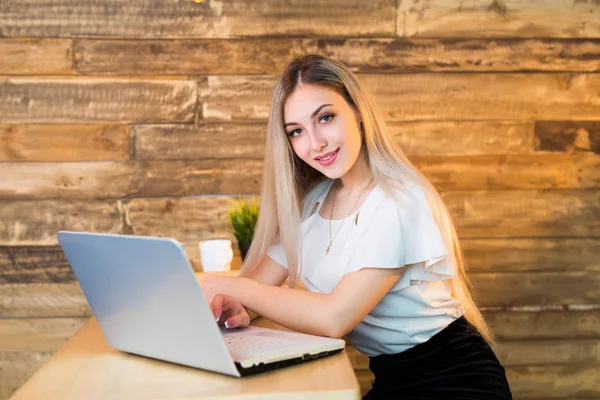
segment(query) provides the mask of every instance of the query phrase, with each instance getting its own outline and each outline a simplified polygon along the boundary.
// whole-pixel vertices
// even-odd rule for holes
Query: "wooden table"
[[[356,376],[345,350],[339,354],[293,366],[243,378],[236,378],[122,352],[109,347],[95,318],[91,319],[72,337],[13,395],[12,400],[35,399],[87,399],[260,399],[350,399],[355,400],[360,398],[360,391]],[[278,326],[259,317],[252,325],[268,327]]]

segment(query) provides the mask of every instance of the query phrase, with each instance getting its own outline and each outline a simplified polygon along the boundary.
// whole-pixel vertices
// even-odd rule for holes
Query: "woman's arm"
[[[288,277],[288,270],[266,255],[264,255],[259,265],[250,271],[245,277],[266,285],[281,286]],[[210,303],[215,295],[222,292],[218,292],[219,287],[215,287],[212,285],[205,284],[203,281],[202,286],[203,291],[208,302]],[[250,309],[247,310],[251,320],[259,316],[258,314]],[[206,280],[207,275],[204,279]]]
[[[216,276],[207,277],[206,283],[219,293],[235,297],[247,308],[282,326],[301,332],[323,336],[340,337],[349,332],[365,317],[398,280],[403,272],[399,269],[364,268],[358,271],[346,274],[331,294],[321,294],[302,290],[285,288],[268,285],[246,278],[236,278]]]

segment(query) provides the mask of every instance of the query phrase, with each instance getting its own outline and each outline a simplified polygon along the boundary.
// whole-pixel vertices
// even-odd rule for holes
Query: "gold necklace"
[[[348,213],[343,219],[336,233],[332,240],[331,233],[331,220],[333,213],[336,198],[337,188],[334,189],[334,193],[330,215],[329,222],[329,233],[330,241],[325,253],[327,256],[329,252],[333,242],[337,236],[340,231],[342,226],[346,219],[351,213],[354,208],[357,204],[360,198],[365,191],[371,183],[375,177],[372,177],[368,184],[365,187],[360,194],[352,207]]]

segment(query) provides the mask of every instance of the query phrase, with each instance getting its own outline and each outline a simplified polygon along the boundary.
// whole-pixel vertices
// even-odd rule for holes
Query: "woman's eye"
[[[295,130],[289,132],[288,135],[288,136],[292,137],[296,135],[293,134],[302,130],[299,129],[295,129]]]
[[[326,118],[328,119],[323,122],[329,122],[333,117],[333,115],[329,114],[327,114],[321,117],[321,121],[324,121],[322,120]]]

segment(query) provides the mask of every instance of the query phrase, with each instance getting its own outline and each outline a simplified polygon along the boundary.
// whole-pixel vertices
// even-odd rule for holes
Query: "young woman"
[[[364,399],[512,399],[503,368],[491,348],[492,335],[471,296],[462,255],[453,221],[440,195],[431,184],[409,161],[388,135],[375,106],[358,80],[343,64],[322,56],[308,55],[290,63],[279,78],[273,97],[268,126],[259,219],[255,235],[239,278],[208,276],[202,285],[209,298],[216,318],[228,328],[247,326],[253,316],[261,315],[283,326],[305,333],[334,337],[347,336],[357,349],[370,357],[369,367],[375,374],[374,385]],[[299,280],[307,290],[297,288]],[[287,278],[288,287],[281,286]]]

